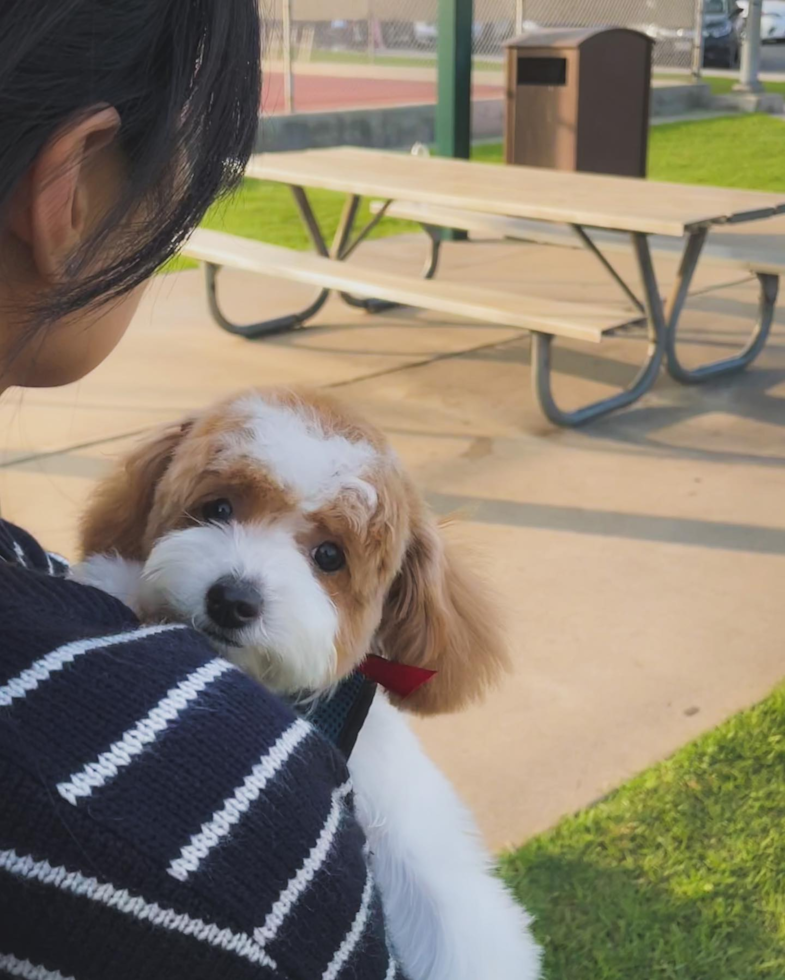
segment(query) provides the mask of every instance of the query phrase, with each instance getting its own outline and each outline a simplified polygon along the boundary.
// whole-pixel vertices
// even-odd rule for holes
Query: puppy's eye
[[[323,572],[330,573],[334,573],[342,569],[346,564],[346,558],[344,552],[337,544],[330,542],[325,542],[317,547],[313,553],[313,559],[315,563]]]
[[[234,515],[233,506],[229,500],[222,498],[216,500],[210,501],[203,505],[202,510],[202,517],[204,521],[212,523],[228,523]]]

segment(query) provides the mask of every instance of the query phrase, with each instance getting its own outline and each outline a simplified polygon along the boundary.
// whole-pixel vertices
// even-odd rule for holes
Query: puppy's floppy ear
[[[130,453],[96,489],[81,522],[81,550],[83,558],[99,554],[118,554],[123,558],[141,561],[145,559],[145,533],[154,502],[156,488],[171,462],[176,448],[194,423],[190,419],[160,430]]]
[[[445,542],[435,521],[423,514],[418,520],[401,570],[386,600],[379,636],[383,653],[392,660],[436,671],[435,677],[399,705],[404,708],[424,715],[455,711],[480,697],[511,666],[495,605],[482,583]]]

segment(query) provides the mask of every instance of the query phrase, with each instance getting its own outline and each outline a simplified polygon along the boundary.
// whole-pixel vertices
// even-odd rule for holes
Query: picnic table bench
[[[482,321],[548,333],[592,343],[600,343],[603,333],[630,323],[630,314],[619,308],[564,302],[541,297],[522,298],[513,294],[462,284],[401,276],[381,270],[360,267],[309,253],[291,253],[287,249],[210,230],[199,230],[188,248],[188,255],[214,267],[230,265],[236,269],[268,275],[279,275],[326,290],[339,290],[348,294],[358,293],[391,303],[414,306]]]
[[[683,240],[661,236],[649,236],[649,246],[653,256],[685,257],[692,267],[680,269],[678,305],[672,300],[669,310],[672,320],[666,343],[667,369],[674,379],[684,384],[695,384],[744,369],[759,355],[766,343],[773,322],[780,278],[785,272],[785,239],[782,235],[758,236],[752,245],[742,236],[727,235],[706,240],[699,254],[700,240],[696,240],[691,251],[685,254]],[[684,304],[699,258],[701,262],[756,276],[759,283],[760,314],[748,342],[739,354],[692,369],[685,368],[679,359],[677,347],[679,315]],[[589,249],[634,306],[642,311],[644,307],[638,296],[607,258],[608,253],[629,253],[629,247],[624,237],[609,231],[588,231],[579,225],[550,225],[540,221],[512,218],[407,202],[377,202],[372,203],[371,209],[374,214],[384,210],[387,216],[419,223],[432,239],[439,237],[441,228],[450,228],[495,238],[575,249]],[[436,254],[433,275],[436,271],[438,259]]]
[[[692,382],[743,368],[759,353],[768,335],[775,308],[780,267],[775,261],[754,270],[761,287],[760,314],[751,340],[741,355],[692,372],[682,367],[676,352],[677,324],[710,229],[716,225],[760,220],[785,212],[785,196],[727,189],[662,184],[634,179],[481,164],[349,148],[260,155],[251,160],[247,176],[289,185],[317,254],[310,254],[199,229],[183,251],[206,264],[210,308],[216,321],[228,331],[250,338],[299,327],[316,314],[333,290],[349,303],[374,313],[401,304],[532,331],[533,392],[546,416],[557,425],[578,425],[634,402],[651,388],[665,359],[677,380]],[[434,279],[438,264],[442,226],[497,232],[501,237],[522,238],[535,232],[554,245],[574,234],[576,243],[591,250],[624,290],[626,305],[571,303]],[[645,361],[629,388],[572,412],[557,406],[551,384],[553,342],[557,337],[598,343],[606,333],[645,319],[649,340]],[[217,291],[217,275],[223,266],[287,278],[317,286],[320,293],[306,308],[276,319],[245,325],[234,324],[223,314]],[[431,237],[423,279],[345,263],[377,224],[390,213],[417,219]],[[346,205],[331,248],[326,243],[304,188],[319,188],[346,193]],[[652,241],[658,250],[681,253],[679,273],[666,311],[652,260]],[[623,280],[593,237],[598,228],[603,248],[632,248],[640,278],[641,297]],[[368,225],[353,234],[362,197],[381,198]]]

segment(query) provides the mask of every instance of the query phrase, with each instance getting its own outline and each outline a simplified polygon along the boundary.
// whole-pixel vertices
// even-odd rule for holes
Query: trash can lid
[[[587,41],[599,35],[614,33],[632,34],[645,39],[653,44],[653,39],[643,32],[628,28],[613,26],[593,26],[589,27],[554,27],[536,28],[522,35],[512,38],[503,45],[508,48],[517,48],[530,47],[577,48],[581,46]]]

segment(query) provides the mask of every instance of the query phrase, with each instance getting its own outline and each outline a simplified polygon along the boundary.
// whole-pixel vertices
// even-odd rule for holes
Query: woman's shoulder
[[[313,730],[277,698],[218,655],[200,634],[181,624],[142,625],[130,609],[109,594],[62,577],[57,562],[26,533],[5,523],[0,529],[12,558],[0,561],[0,709],[12,707],[15,724],[26,723],[30,746],[39,745],[55,775],[62,776],[60,766],[73,767],[80,758],[116,745],[126,766],[158,739],[177,742],[185,731],[179,759],[194,741],[201,761],[215,757],[216,766],[226,771],[231,755],[255,760],[279,742],[288,746],[305,741]],[[65,784],[58,783],[58,793],[67,799]],[[58,730],[67,716],[67,730]],[[331,777],[342,774],[332,767]],[[329,758],[339,758],[329,749]]]
[[[57,553],[46,551],[30,533],[6,521],[0,520],[0,561],[38,570],[52,576],[62,577],[67,574],[69,566],[67,560]]]
[[[3,525],[6,546],[12,534],[15,560],[0,560],[0,722],[3,708],[12,708],[16,727],[24,723],[30,748],[39,747],[54,778],[97,753],[114,746],[121,755],[101,756],[110,773],[120,757],[126,766],[159,738],[175,743],[185,731],[178,758],[187,765],[182,754],[198,743],[198,762],[215,757],[216,765],[226,771],[232,753],[245,760],[256,759],[278,743],[293,748],[311,734],[311,726],[296,717],[289,707],[215,653],[201,635],[181,624],[141,625],[132,610],[110,595],[62,577],[54,559],[25,532]],[[58,782],[58,793],[68,800],[67,783]],[[66,731],[59,729],[67,717]]]
[[[196,957],[210,955],[226,966],[292,965],[309,975],[320,975],[346,937],[359,908],[365,907],[365,945],[370,977],[383,976],[387,959],[381,913],[363,859],[363,837],[353,817],[351,789],[344,762],[305,720],[215,653],[198,634],[180,625],[141,626],[127,607],[101,592],[46,574],[17,558],[17,563],[0,562],[0,766],[5,791],[0,816],[0,906],[6,894],[2,871],[25,886],[3,914],[17,910],[26,922],[36,921],[36,901],[47,902],[53,889],[80,895],[124,912],[130,936],[142,920],[160,924],[159,935],[175,932]],[[74,942],[66,933],[56,941]]]
[[[6,522],[0,522],[0,635],[2,642],[0,653],[0,689],[12,683],[15,676],[24,675],[29,683],[43,678],[45,664],[72,663],[81,645],[90,650],[92,642],[100,643],[102,637],[134,631],[140,625],[131,610],[105,593],[82,587],[67,578],[68,564],[65,560],[44,550],[29,533]],[[24,672],[37,664],[35,677]]]

